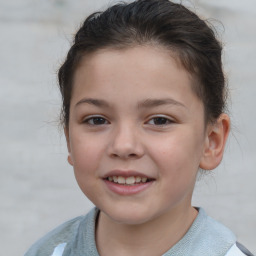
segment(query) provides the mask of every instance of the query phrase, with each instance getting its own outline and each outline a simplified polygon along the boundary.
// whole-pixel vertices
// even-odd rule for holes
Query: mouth
[[[123,196],[126,196],[138,194],[150,188],[154,184],[156,180],[152,177],[147,176],[144,174],[136,171],[128,170],[115,170],[108,172],[103,178],[103,180],[105,184],[108,189],[116,194]]]
[[[145,183],[153,181],[153,179],[147,177],[141,176],[131,176],[127,177],[121,176],[109,176],[104,179],[110,182],[122,185],[131,186],[139,185],[141,184],[145,184]]]

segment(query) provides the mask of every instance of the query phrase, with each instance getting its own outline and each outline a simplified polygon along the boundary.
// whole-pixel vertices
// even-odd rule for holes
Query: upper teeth
[[[109,176],[108,179],[110,181],[112,181],[119,184],[124,184],[131,185],[136,183],[140,183],[140,182],[144,183],[148,180],[147,179],[146,177],[132,176],[128,177],[118,176]]]

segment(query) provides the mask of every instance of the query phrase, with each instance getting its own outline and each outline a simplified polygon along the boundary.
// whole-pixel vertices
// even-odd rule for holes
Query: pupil
[[[102,124],[106,123],[105,122],[105,119],[100,117],[97,117],[93,119],[93,123],[97,125]]]
[[[158,117],[160,118],[154,118],[154,121],[156,125],[162,125],[166,124],[166,120],[167,122],[166,118]]]

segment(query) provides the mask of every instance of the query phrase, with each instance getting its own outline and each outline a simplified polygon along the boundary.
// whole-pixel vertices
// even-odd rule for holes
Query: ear
[[[207,128],[205,142],[204,150],[202,158],[200,162],[200,168],[204,169],[205,170],[211,170],[217,167],[220,163],[222,159],[226,143],[230,129],[230,119],[228,115],[223,113],[220,116],[213,124],[209,124]]]
[[[70,145],[69,132],[68,127],[65,127],[64,130],[65,135],[66,139],[67,146],[68,152],[68,156],[67,161],[68,159],[69,164],[73,166],[73,161],[71,155],[71,149]]]

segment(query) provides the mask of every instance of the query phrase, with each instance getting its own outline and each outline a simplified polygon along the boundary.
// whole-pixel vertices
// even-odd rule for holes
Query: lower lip
[[[109,181],[104,179],[105,180],[103,180],[109,189],[113,192],[120,195],[132,195],[137,194],[145,190],[151,186],[153,182],[154,181],[149,181],[149,182],[132,185],[124,185],[112,182]]]

